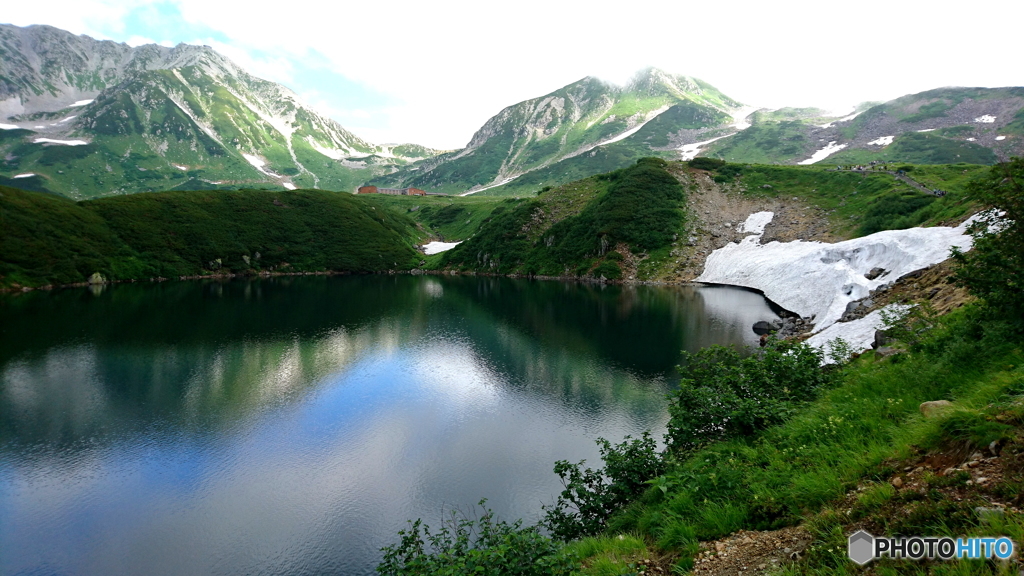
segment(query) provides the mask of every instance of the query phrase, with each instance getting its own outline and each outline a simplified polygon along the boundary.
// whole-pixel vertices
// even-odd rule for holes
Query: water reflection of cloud
[[[40,359],[15,361],[4,366],[0,375],[0,394],[3,402],[11,407],[11,413],[22,419],[30,419],[49,426],[49,436],[58,436],[65,433],[73,435],[84,433],[97,422],[109,405],[109,400],[98,367],[96,348],[90,345],[52,349]],[[59,413],[61,418],[56,420],[46,417],[53,413]]]
[[[484,364],[483,360],[467,342],[453,342],[444,338],[430,341],[415,347],[410,359],[412,375],[418,385],[424,387],[432,393],[444,397],[451,409],[462,410],[469,406],[482,407],[494,405],[500,400],[499,386],[503,380],[502,376]]]

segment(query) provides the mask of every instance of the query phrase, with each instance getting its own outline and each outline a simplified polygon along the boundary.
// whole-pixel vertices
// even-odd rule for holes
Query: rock
[[[941,291],[941,287],[935,287],[930,290],[930,291],[927,297],[928,299],[932,299]]]
[[[242,255],[242,259],[247,266],[248,266],[251,264],[250,257],[246,255]]]
[[[936,401],[927,401],[922,403],[919,408],[924,417],[928,418],[939,415],[943,412],[952,408],[953,404],[947,400],[938,400]]]
[[[877,349],[886,345],[889,341],[887,334],[884,330],[876,330],[874,335],[874,339],[872,343],[872,348]]]
[[[864,275],[867,280],[873,280],[886,273],[885,269],[878,267],[874,267],[869,272]]]
[[[903,481],[900,477],[896,477],[892,479],[891,483],[896,489],[903,487],[904,483]]]
[[[876,349],[876,358],[883,358],[891,356],[902,353],[904,351],[893,347],[884,346]]]
[[[753,329],[754,333],[760,335],[769,334],[779,329],[780,325],[776,322],[758,321],[753,324]]]
[[[1005,512],[1003,508],[989,507],[983,507],[979,506],[974,509],[982,525],[990,524],[1001,519],[1005,516]],[[983,481],[979,478],[979,482]]]
[[[106,279],[98,272],[94,272],[88,279],[88,283],[92,285],[102,284],[106,283]]]
[[[988,449],[989,451],[994,457],[999,456],[1001,449],[1002,444],[1001,440],[994,440],[989,444]]]

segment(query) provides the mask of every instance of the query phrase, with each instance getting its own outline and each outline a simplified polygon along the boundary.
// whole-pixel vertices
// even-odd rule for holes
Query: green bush
[[[522,527],[521,519],[511,524],[495,519],[493,511],[486,508],[484,499],[479,505],[484,508],[484,514],[475,520],[453,511],[437,533],[431,533],[430,527],[417,520],[411,523],[411,528],[398,532],[401,539],[399,544],[383,548],[383,559],[377,567],[377,573],[386,576],[450,576],[472,574],[503,576],[557,576],[569,574],[579,566],[573,557],[562,552],[560,545],[540,533],[537,527]]]
[[[973,228],[974,244],[969,252],[953,251],[958,266],[955,275],[958,284],[967,287],[971,293],[983,299],[993,311],[1015,323],[1018,330],[1024,327],[1024,228],[1024,160],[1016,157],[1009,162],[995,165],[986,177],[971,184],[968,188],[970,198],[1003,214],[1000,218],[992,212]]]
[[[545,516],[542,523],[554,537],[566,541],[597,534],[604,529],[610,516],[636,499],[649,487],[647,483],[664,472],[665,463],[648,431],[639,438],[633,439],[629,436],[616,446],[601,437],[598,442],[605,467],[597,470],[583,468],[584,460],[574,465],[565,460],[556,462],[554,471],[561,479],[564,489],[553,506],[544,506]]]
[[[687,162],[690,168],[712,171],[714,171],[725,165],[726,161],[715,158],[703,157],[697,157]]]
[[[770,340],[767,346],[751,355],[744,357],[736,349],[714,345],[695,353],[683,352],[682,378],[678,390],[670,396],[667,442],[673,451],[687,452],[719,440],[747,436],[788,419],[803,404],[817,397],[833,381],[833,371],[822,367],[823,353],[809,345]]]

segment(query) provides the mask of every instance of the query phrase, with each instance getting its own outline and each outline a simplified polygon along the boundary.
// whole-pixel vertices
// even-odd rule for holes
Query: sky
[[[137,45],[151,42],[171,46],[181,42],[209,45],[259,77],[289,86],[306,102],[372,143],[415,143],[439,149],[462,148],[485,121],[507,106],[546,94],[588,75],[621,84],[637,71],[651,66],[705,80],[732,98],[756,107],[814,106],[844,114],[863,101],[881,101],[942,86],[1024,86],[1018,25],[1024,18],[1024,3],[1019,0],[977,0],[970,2],[887,0],[830,1],[816,0],[701,2],[682,0],[607,3],[522,0],[511,2],[392,0],[388,2],[303,0],[230,2],[221,0],[48,0],[44,2],[12,2],[5,6],[0,21],[17,25],[46,24],[80,34]]]

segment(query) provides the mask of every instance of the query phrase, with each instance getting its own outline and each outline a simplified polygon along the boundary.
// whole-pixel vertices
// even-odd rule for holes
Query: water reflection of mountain
[[[593,411],[631,407],[630,411],[649,415],[663,411],[664,381],[672,378],[679,351],[714,343],[744,343],[751,323],[768,311],[763,299],[755,294],[726,288],[702,287],[659,288],[586,285],[487,278],[370,276],[283,278],[222,282],[173,282],[151,285],[119,285],[98,293],[80,289],[0,298],[0,438],[75,440],[109,429],[113,422],[228,420],[244,412],[288,401],[372,352],[395,351],[412,346],[445,357],[432,359],[444,363],[470,349],[473,360],[500,376],[495,384]]]

